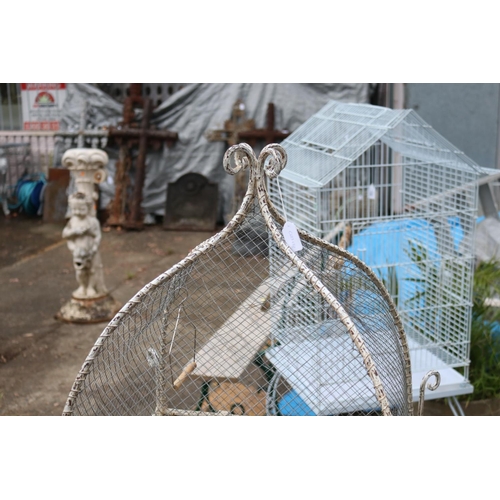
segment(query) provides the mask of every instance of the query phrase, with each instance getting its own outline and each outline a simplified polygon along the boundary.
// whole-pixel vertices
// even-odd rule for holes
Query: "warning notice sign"
[[[66,83],[21,83],[21,93],[23,124],[23,130],[30,130],[53,131],[59,130],[59,127],[63,104],[66,97]]]

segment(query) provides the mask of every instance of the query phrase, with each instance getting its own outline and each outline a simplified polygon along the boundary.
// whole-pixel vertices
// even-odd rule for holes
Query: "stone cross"
[[[254,147],[257,141],[263,141],[265,145],[283,140],[290,135],[290,131],[286,130],[281,130],[275,129],[275,107],[273,103],[268,103],[266,115],[266,127],[262,129],[244,130],[239,133],[239,142],[246,142],[253,147]]]
[[[210,130],[205,133],[205,137],[208,141],[215,142],[224,142],[230,147],[240,142],[240,135],[243,131],[247,131],[255,129],[255,123],[253,119],[249,119],[245,118],[246,110],[243,100],[239,99],[234,104],[232,110],[231,118],[225,121],[223,129]],[[247,172],[241,171],[235,175],[234,182],[234,192],[230,212],[224,216],[228,219],[231,218],[239,207],[247,185]]]
[[[219,129],[207,131],[205,135],[206,139],[212,142],[219,141],[227,142],[226,143],[228,147],[238,144],[241,132],[252,130],[255,128],[255,123],[253,119],[245,119],[245,106],[242,100],[238,99],[233,106],[231,118],[225,121],[223,129]]]
[[[245,106],[241,100],[237,100],[233,106],[232,117],[224,123],[224,129],[208,131],[204,136],[210,141],[225,141],[229,147],[242,142],[246,142],[254,147],[259,140],[263,141],[266,145],[286,138],[291,133],[287,130],[275,130],[275,109],[273,103],[268,103],[266,118],[266,128],[260,129],[256,129],[254,120],[245,119]],[[241,204],[248,184],[247,177],[247,172],[242,170],[236,174],[234,180],[235,184],[231,210],[230,214],[226,214],[226,218],[232,217]]]

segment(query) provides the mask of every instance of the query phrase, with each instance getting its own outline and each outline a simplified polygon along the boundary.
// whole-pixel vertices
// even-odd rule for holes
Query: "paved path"
[[[54,315],[69,298],[76,285],[70,253],[61,237],[63,225],[42,225],[37,219],[14,221],[8,224],[0,223],[0,319],[0,415],[60,415],[73,381],[85,358],[107,323],[80,325],[63,323],[54,319]],[[140,232],[104,232],[101,247],[106,283],[114,298],[123,304],[152,279],[178,262],[193,248],[212,234],[204,232],[169,232],[155,225]]]

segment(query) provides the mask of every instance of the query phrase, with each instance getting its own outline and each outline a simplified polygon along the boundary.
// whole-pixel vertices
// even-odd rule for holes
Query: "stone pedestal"
[[[102,261],[99,252],[101,237],[100,224],[96,216],[96,201],[95,184],[102,182],[106,174],[104,168],[108,161],[107,155],[104,151],[92,149],[71,149],[64,154],[62,162],[72,173],[76,191],[69,196],[68,203],[70,211],[70,217],[62,233],[63,238],[67,240],[68,248],[72,254],[78,288],[73,291],[70,301],[66,303],[56,315],[56,318],[65,321],[79,323],[91,323],[109,321],[121,307],[109,293],[105,285]]]
[[[105,168],[109,160],[106,152],[98,149],[82,148],[76,148],[65,151],[61,161],[62,165],[70,171],[75,191],[83,193],[91,201],[90,214],[96,216],[96,205],[98,198],[95,186],[105,180],[107,176]]]
[[[94,299],[77,299],[73,298],[64,305],[56,315],[56,319],[73,323],[91,323],[106,322],[110,321],[119,310],[121,306],[110,294],[103,297]]]

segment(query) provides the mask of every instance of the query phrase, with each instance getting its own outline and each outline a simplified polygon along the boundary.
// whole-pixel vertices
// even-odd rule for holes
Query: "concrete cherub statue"
[[[100,223],[95,216],[91,215],[91,204],[94,200],[88,200],[84,193],[76,192],[70,196],[68,201],[71,211],[71,216],[63,230],[62,237],[67,240],[67,245],[73,256],[73,263],[79,288],[73,292],[72,296],[77,299],[93,299],[104,296],[108,293],[104,283],[102,263],[99,251],[99,246],[101,239]]]

